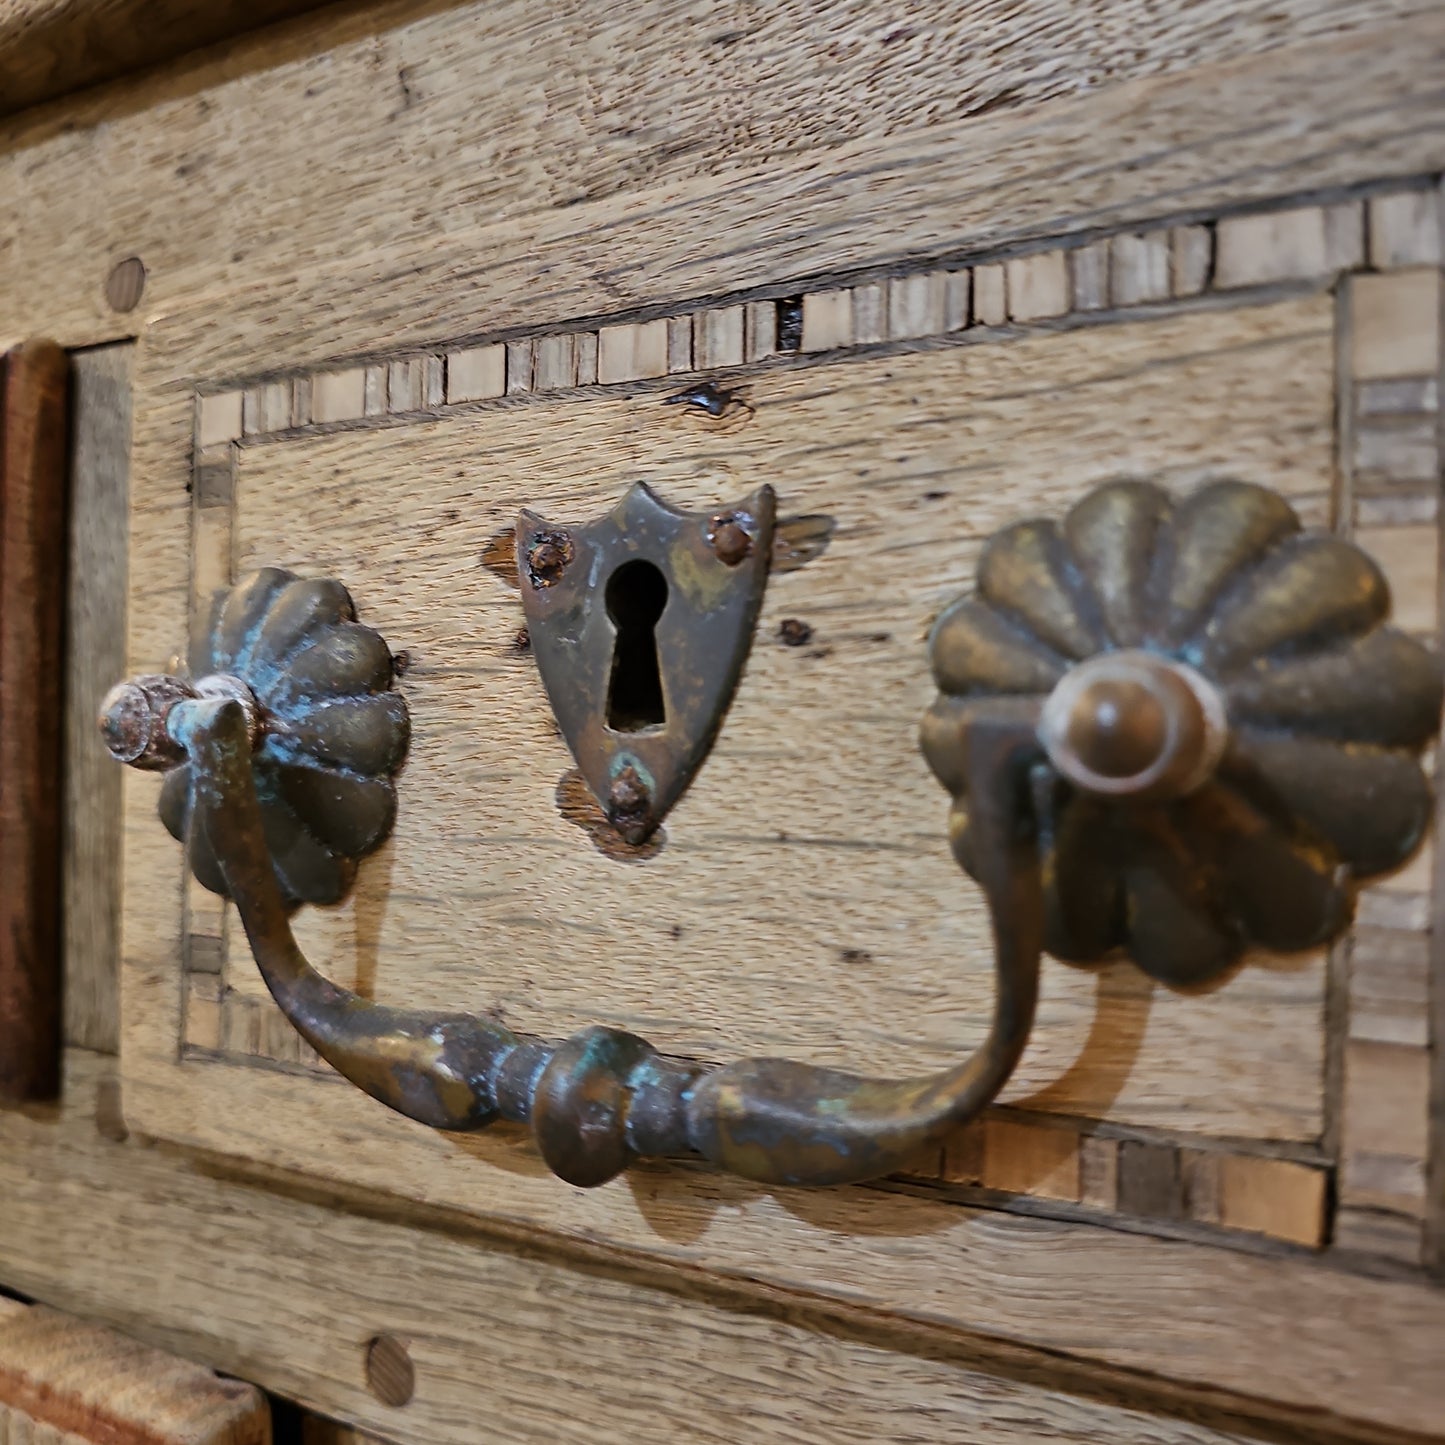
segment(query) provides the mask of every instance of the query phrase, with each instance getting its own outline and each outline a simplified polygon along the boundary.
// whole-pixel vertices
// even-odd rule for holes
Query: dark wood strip
[[[30,342],[7,354],[0,379],[0,1099],[15,1101],[56,1097],[59,1091],[61,972],[60,929],[63,628],[66,578],[66,355],[54,342]]]
[[[79,5],[70,0],[23,0],[0,8],[0,116],[137,70],[319,6],[328,0],[89,0]]]

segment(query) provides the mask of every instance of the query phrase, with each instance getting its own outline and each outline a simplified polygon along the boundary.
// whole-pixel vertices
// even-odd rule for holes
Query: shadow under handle
[[[610,1180],[637,1157],[700,1154],[733,1173],[768,1184],[816,1185],[866,1181],[902,1169],[993,1100],[1013,1072],[1031,1031],[1037,999],[1042,942],[1041,883],[1027,800],[1029,767],[1040,757],[1035,715],[985,717],[958,731],[959,764],[968,781],[971,854],[990,907],[995,944],[996,998],[989,1034],[974,1054],[955,1068],[924,1078],[881,1080],[782,1059],[756,1057],[713,1069],[664,1057],[637,1035],[604,1027],[591,1027],[558,1044],[520,1035],[485,1017],[399,1009],[375,1003],[328,981],[309,964],[297,945],[267,847],[251,767],[252,739],[244,707],[231,697],[182,700],[171,712],[167,729],[192,764],[193,827],[205,828],[264,980],[284,1015],[320,1056],[362,1091],[406,1116],[439,1129],[470,1131],[502,1118],[529,1124],[545,1163],[564,1180],[587,1187]]]

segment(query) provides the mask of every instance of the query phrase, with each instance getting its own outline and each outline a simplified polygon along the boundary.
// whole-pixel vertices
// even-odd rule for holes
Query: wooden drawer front
[[[1388,571],[1400,626],[1428,640],[1437,632],[1436,442],[1440,282],[1434,192],[1381,186],[1366,197],[1148,229],[1009,257],[951,260],[717,305],[680,300],[666,316],[567,324],[223,382],[198,377],[194,404],[157,409],[156,435],[176,458],[171,417],[194,426],[192,471],[134,514],[133,666],[153,668],[206,617],[213,590],[263,563],[341,579],[397,652],[415,728],[395,835],[342,907],[302,913],[299,936],[316,964],[343,984],[390,1003],[485,1012],[549,1037],[598,1021],[638,1030],[667,1052],[711,1061],[772,1052],[887,1074],[943,1068],[979,1041],[991,998],[987,912],[945,848],[944,800],[915,749],[915,724],[932,693],[922,642],[939,607],[969,584],[981,541],[1011,519],[1061,511],[1101,479],[1146,474],[1177,490],[1231,475],[1279,489],[1310,524],[1355,535]],[[1329,957],[1255,958],[1217,990],[1189,997],[1153,985],[1124,963],[1090,971],[1048,964],[1041,1015],[1025,1062],[998,1106],[910,1176],[935,1197],[1203,1234],[1420,1258],[1428,1147],[1425,988],[1433,863],[1430,852],[1364,896],[1355,935]],[[771,582],[749,667],[711,759],[652,845],[629,852],[587,817],[524,638],[518,594],[495,563],[520,506],[569,522],[600,513],[637,479],[683,507],[718,506],[771,481],[783,515],[826,516],[834,531],[823,555]],[[148,1133],[469,1209],[648,1238],[648,1210],[620,1183],[585,1202],[551,1181],[516,1135],[432,1136],[352,1094],[301,1044],[266,996],[230,909],[183,876],[178,851],[154,824],[154,782],[128,784],[126,1077],[128,1106]],[[748,403],[715,420],[663,400],[704,378],[741,388]],[[826,1208],[862,1228],[891,1208],[874,1193],[841,1191]],[[706,1195],[729,1185],[660,1167],[649,1188]]]

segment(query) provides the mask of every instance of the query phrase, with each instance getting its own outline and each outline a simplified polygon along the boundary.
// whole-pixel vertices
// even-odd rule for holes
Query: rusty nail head
[[[613,780],[608,796],[609,812],[615,822],[622,823],[638,821],[645,814],[651,799],[650,792],[637,770],[629,764],[622,769]]]
[[[746,518],[736,513],[723,513],[712,518],[709,533],[714,552],[725,565],[735,566],[745,559],[751,548],[752,538],[745,525]]]
[[[529,577],[534,588],[545,588],[554,584],[574,558],[575,550],[569,533],[561,529],[539,533],[529,547],[527,557]]]

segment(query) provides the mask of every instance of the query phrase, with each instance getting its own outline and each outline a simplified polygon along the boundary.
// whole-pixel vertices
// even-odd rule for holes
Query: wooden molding
[[[96,1103],[115,1084],[114,1061],[69,1049],[65,1101],[54,1113],[0,1112],[0,1280],[50,1305],[92,1318],[406,1445],[469,1445],[484,1418],[498,1439],[677,1440],[679,1399],[689,1400],[682,1438],[787,1443],[825,1419],[835,1438],[1015,1445],[1042,1438],[1093,1444],[1232,1445],[1287,1431],[1321,1444],[1435,1438],[1445,1294],[1421,1282],[1383,1279],[1071,1224],[975,1213],[946,1225],[939,1206],[899,1194],[878,1254],[896,1287],[881,1309],[852,1287],[800,1288],[754,1255],[747,1277],[717,1269],[716,1252],[676,1246],[666,1260],[516,1225],[481,1227],[452,1210],[324,1189],[294,1175],[229,1175],[224,1161],[99,1133]],[[792,1253],[836,1264],[838,1217],[800,1218],[805,1201],[758,1201],[761,1237],[785,1238]],[[417,1394],[405,1408],[383,1404],[366,1384],[367,1344],[382,1332],[406,1340],[417,1369]],[[676,1189],[658,1191],[658,1228],[685,1222]],[[734,1203],[715,1219],[711,1232],[733,1233],[747,1221]],[[936,1262],[952,1253],[966,1266],[959,1278],[940,1284]],[[922,1258],[936,1286],[928,1299],[909,1284]]]

